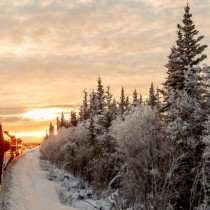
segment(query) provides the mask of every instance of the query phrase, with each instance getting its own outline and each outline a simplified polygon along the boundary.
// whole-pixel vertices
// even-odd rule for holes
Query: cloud
[[[1,117],[1,120],[5,123],[16,123],[22,121],[26,122],[30,121],[30,119],[26,119],[21,117],[15,116],[8,116],[4,117]]]
[[[71,109],[77,108],[81,105],[79,104],[72,104],[68,103],[70,104],[39,104],[34,106],[22,107],[0,107],[0,114],[3,116],[8,116],[8,118],[13,117],[14,117],[14,119],[19,117],[13,115],[21,115],[27,112],[34,110],[44,109],[51,108],[58,108],[62,109],[66,108]]]
[[[110,85],[115,97],[119,98],[120,88],[124,84],[127,94],[132,94],[133,89],[137,88],[143,95],[147,95],[149,86],[152,81],[160,87],[166,76],[166,70],[164,66],[167,62],[167,56],[170,52],[170,48],[176,39],[176,24],[181,22],[183,14],[183,8],[186,2],[167,0],[52,0],[25,0],[21,1],[13,0],[1,0],[0,5],[0,32],[1,36],[0,43],[0,82],[1,86],[0,93],[1,114],[20,114],[38,107],[38,104],[52,104],[59,105],[72,104],[76,107],[81,103],[83,95],[83,89],[91,90],[96,87],[96,80],[100,75],[105,86]],[[210,23],[205,20],[209,19],[210,0],[205,0],[201,3],[197,0],[191,0],[191,9],[193,13],[193,19],[201,34],[205,36],[203,43],[210,44]],[[206,54],[210,54],[210,48],[206,50]],[[7,109],[4,107],[12,107]]]

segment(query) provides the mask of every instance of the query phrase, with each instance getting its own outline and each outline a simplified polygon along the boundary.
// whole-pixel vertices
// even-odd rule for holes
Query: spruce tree
[[[152,107],[153,109],[157,104],[157,100],[155,92],[153,83],[151,83],[151,86],[149,92],[148,105]]]
[[[129,96],[126,97],[125,105],[125,109],[126,113],[129,113],[130,109],[130,105]]]
[[[108,85],[106,92],[105,93],[106,105],[107,109],[109,109],[111,105],[113,95],[112,95],[110,91],[110,87]]]
[[[89,95],[89,112],[91,117],[91,114],[93,118],[97,113],[97,106],[98,108],[97,103],[97,99],[95,91],[93,90]]]
[[[121,91],[120,102],[118,103],[119,105],[119,114],[123,115],[125,111],[126,101],[124,90],[124,87],[122,87]]]
[[[168,76],[164,84],[164,96],[166,103],[165,107],[169,107],[170,103],[166,100],[168,99],[170,93],[168,92],[170,89],[177,90],[183,90],[185,78],[184,77],[185,73],[188,69],[189,66],[191,70],[202,62],[206,57],[206,56],[203,52],[207,46],[199,43],[205,36],[197,36],[199,31],[195,29],[195,26],[191,18],[193,16],[190,12],[190,8],[189,4],[184,8],[185,12],[182,21],[183,25],[178,24],[177,27],[178,29],[177,34],[178,38],[176,42],[176,45],[171,48],[171,52],[168,58],[169,58],[168,62],[166,66]]]
[[[199,205],[203,197],[202,185],[199,172],[201,169],[203,157],[204,145],[202,141],[203,127],[206,121],[205,112],[205,100],[206,88],[201,78],[202,69],[197,66],[206,58],[206,55],[202,54],[207,45],[201,45],[200,42],[203,38],[203,36],[197,37],[198,31],[191,20],[190,7],[187,3],[182,23],[184,25],[177,25],[178,31],[178,38],[176,42],[176,46],[172,46],[170,55],[168,56],[169,60],[166,66],[168,76],[164,84],[164,89],[163,93],[164,99],[164,106],[162,110],[164,113],[164,117],[166,124],[166,131],[168,140],[174,143],[174,152],[173,157],[178,158],[182,155],[186,157],[180,161],[180,164],[175,171],[173,175],[175,179],[177,178],[174,188],[177,194],[173,201],[175,204],[175,209],[193,209]],[[176,177],[182,177],[179,179]]]
[[[60,117],[56,117],[56,122],[57,132],[61,126],[61,124],[59,118]]]
[[[86,90],[84,90],[84,97],[82,105],[80,108],[80,118],[81,122],[83,120],[87,120],[89,118],[90,112],[89,108],[88,107],[88,92],[87,94]]]
[[[62,110],[60,122],[60,127],[65,127],[65,119],[63,111]]]
[[[53,122],[50,122],[49,129],[49,135],[51,136],[55,135],[55,129],[53,124],[51,123]]]
[[[78,125],[78,121],[77,116],[75,111],[71,111],[70,124],[72,126],[76,127]]]
[[[98,114],[95,120],[97,134],[98,136],[103,134],[107,134],[113,120],[116,116],[114,112],[113,114],[112,103],[112,94],[110,92],[110,87],[108,87],[106,92],[105,93],[105,102],[104,106],[103,111],[99,116]]]
[[[116,118],[118,114],[118,110],[117,103],[115,99],[115,97],[112,101],[110,108],[110,109],[112,113],[113,119],[115,119]]]
[[[99,77],[97,83],[98,81],[98,83],[96,95],[96,101],[97,109],[97,113],[98,115],[102,114],[103,111],[105,106],[105,96],[103,87],[102,82],[100,78]]]
[[[143,101],[142,94],[140,94],[139,101],[140,105],[143,105]]]
[[[136,88],[133,93],[133,101],[132,106],[134,106],[135,107],[139,105],[138,92],[137,94]]]

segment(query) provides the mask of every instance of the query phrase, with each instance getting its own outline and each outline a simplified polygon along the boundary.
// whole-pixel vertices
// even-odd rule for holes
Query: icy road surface
[[[2,209],[5,210],[75,210],[75,208],[69,207],[64,205],[60,203],[58,196],[56,192],[56,183],[48,180],[47,181],[46,172],[41,170],[39,164],[39,154],[40,154],[38,149],[37,149],[14,161],[10,166],[9,165],[4,176],[5,177],[3,187],[4,192],[3,195],[3,205]]]

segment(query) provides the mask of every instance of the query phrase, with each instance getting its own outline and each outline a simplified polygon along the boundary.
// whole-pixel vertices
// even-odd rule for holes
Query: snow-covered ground
[[[12,162],[8,167],[4,174],[3,189],[2,202],[3,200],[2,210],[48,210],[46,209],[54,210],[75,210],[75,208],[61,204],[56,190],[58,186],[58,183],[47,180],[47,172],[40,169],[40,162],[39,158],[40,154],[38,148],[37,150],[32,151],[20,158]]]
[[[71,206],[72,206],[80,210],[93,210],[97,209],[104,210],[110,210],[110,209],[114,210],[113,201],[114,203],[113,196],[118,196],[117,192],[113,193],[109,196],[105,190],[103,193],[103,197],[102,195],[99,197],[92,193],[92,189],[89,183],[85,182],[82,180],[73,176],[62,169],[60,169],[54,166],[48,161],[44,160],[40,160],[40,165],[42,169],[48,171],[48,172],[47,176],[49,180],[59,183],[56,190],[59,196],[61,203]]]

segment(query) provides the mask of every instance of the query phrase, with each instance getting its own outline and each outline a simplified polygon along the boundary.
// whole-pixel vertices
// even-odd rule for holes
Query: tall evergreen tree
[[[108,130],[111,125],[112,120],[114,119],[116,115],[113,113],[112,106],[112,95],[110,91],[110,87],[108,87],[106,92],[105,93],[105,107],[103,108],[103,112],[99,115],[97,115],[97,118],[95,120],[97,135],[101,135],[109,132],[108,131]]]
[[[167,126],[166,130],[168,139],[174,143],[174,152],[173,156],[177,158],[181,155],[185,154],[185,157],[179,167],[175,171],[174,177],[178,177],[181,173],[183,175],[181,179],[176,181],[174,188],[178,192],[175,199],[175,209],[193,209],[198,206],[203,197],[203,193],[201,186],[199,171],[201,170],[204,145],[202,141],[203,129],[206,120],[205,113],[205,102],[206,88],[202,80],[201,74],[202,69],[197,66],[207,57],[202,53],[207,46],[199,43],[203,38],[203,36],[195,37],[198,33],[191,19],[190,7],[187,3],[182,23],[184,25],[177,25],[178,29],[178,38],[176,42],[176,46],[171,47],[171,52],[168,63],[166,66],[168,70],[168,76],[164,84],[164,105],[163,110],[165,114]]]
[[[49,129],[49,135],[51,136],[55,135],[55,129],[53,124],[51,123],[53,122],[50,122]]]
[[[160,109],[161,105],[161,100],[160,93],[161,91],[157,86],[156,91],[156,95],[155,93],[156,101],[156,106],[158,110]]]
[[[125,111],[128,113],[130,110],[130,105],[129,96],[126,97],[125,106]]]
[[[106,92],[105,91],[106,105],[107,109],[109,109],[111,105],[113,95],[112,95],[110,91],[110,87],[108,85]]]
[[[190,12],[190,7],[188,3],[185,8],[185,12],[182,21],[183,25],[177,24],[178,31],[177,32],[178,38],[176,42],[176,45],[171,48],[171,52],[169,56],[168,64],[166,66],[168,71],[167,72],[168,76],[164,84],[164,89],[165,107],[171,106],[167,99],[171,93],[167,92],[171,89],[176,90],[182,90],[184,87],[184,83],[185,79],[184,77],[185,73],[188,69],[189,66],[191,70],[199,64],[206,58],[206,54],[202,54],[205,49],[208,45],[201,45],[200,42],[205,36],[198,36],[199,31],[195,29],[195,25],[191,19],[192,15]]]
[[[97,110],[97,114],[100,114],[98,115],[102,114],[103,111],[105,107],[105,94],[101,79],[99,77],[97,83],[98,81],[98,83],[96,95],[96,100]]]
[[[88,92],[87,94],[86,90],[84,90],[84,97],[82,105],[80,108],[80,118],[81,122],[83,120],[87,120],[89,118],[90,112],[89,108],[88,107]]]
[[[63,126],[65,127],[65,117],[63,112],[62,110],[60,122],[60,127],[64,127]]]
[[[67,128],[69,127],[69,123],[65,118],[64,112],[62,110],[60,121],[59,125],[60,123],[60,127],[64,127]]]
[[[119,105],[119,114],[123,115],[125,111],[126,101],[124,90],[124,87],[122,87],[121,91],[120,102],[118,103]]]
[[[76,126],[78,125],[78,121],[77,116],[75,111],[71,111],[70,124],[70,125],[75,127]]]
[[[97,99],[95,91],[93,90],[89,95],[89,109],[90,117],[92,115],[93,118],[97,113]]]
[[[142,93],[141,95],[140,93],[139,102],[141,106],[143,103]]]
[[[59,117],[56,117],[56,122],[57,132],[61,126],[60,123]]]
[[[153,109],[157,104],[157,100],[155,92],[153,83],[151,83],[151,86],[149,92],[148,105],[150,105]]]
[[[138,94],[136,90],[136,88],[133,93],[133,101],[132,106],[136,107],[137,106],[138,106],[140,102],[139,103]]]

